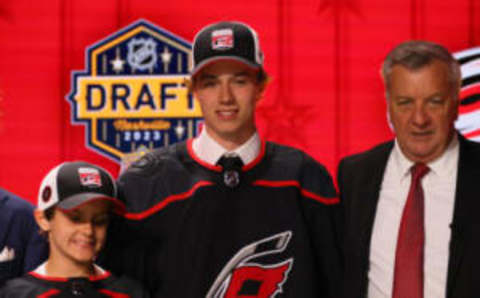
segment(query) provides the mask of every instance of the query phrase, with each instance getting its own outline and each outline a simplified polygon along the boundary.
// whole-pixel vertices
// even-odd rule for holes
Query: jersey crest
[[[454,54],[455,58],[460,62],[462,77],[461,92],[460,90],[459,117],[455,124],[457,130],[461,132],[466,138],[480,142],[480,47],[469,49]]]
[[[214,283],[207,294],[207,298],[235,298],[239,297],[252,298],[272,298],[282,292],[283,284],[288,280],[288,275],[292,268],[294,259],[290,258],[275,264],[262,264],[257,261],[262,256],[277,254],[284,251],[287,247],[292,235],[292,231],[287,231],[250,244],[242,248],[238,252],[225,266],[217,277]]]
[[[134,152],[142,146],[150,150],[184,140],[197,135],[202,121],[200,108],[188,91],[184,80],[188,77],[191,61],[191,44],[183,39],[164,29],[144,20],[139,20],[88,47],[86,51],[86,70],[72,72],[71,91],[66,99],[70,102],[72,123],[84,126],[86,131],[86,146],[95,151],[118,162],[127,154]]]

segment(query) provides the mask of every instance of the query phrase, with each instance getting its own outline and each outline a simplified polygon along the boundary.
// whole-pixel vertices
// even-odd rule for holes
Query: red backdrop
[[[38,184],[49,169],[64,160],[85,160],[100,164],[116,175],[119,168],[114,162],[86,148],[84,127],[70,124],[70,107],[65,98],[70,89],[70,75],[72,70],[83,70],[86,47],[140,18],[146,19],[190,41],[199,29],[209,22],[233,19],[248,23],[258,31],[266,58],[266,68],[273,80],[259,108],[257,120],[260,132],[265,139],[299,147],[312,155],[335,174],[336,163],[342,156],[363,150],[392,137],[385,116],[385,104],[379,70],[384,56],[395,44],[407,39],[426,39],[442,43],[453,52],[478,45],[480,37],[480,4],[474,0],[249,0],[231,2],[212,0],[195,1],[191,0],[160,1],[156,0],[105,0],[101,1],[59,0],[44,1],[22,0],[1,0],[0,5],[0,81],[2,117],[0,121],[0,185],[30,200],[35,202]]]

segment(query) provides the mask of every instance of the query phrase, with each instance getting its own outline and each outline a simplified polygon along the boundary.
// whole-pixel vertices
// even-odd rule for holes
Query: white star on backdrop
[[[175,128],[175,132],[177,136],[178,139],[181,139],[183,136],[185,132],[185,128],[182,124],[180,120],[178,123],[177,121],[177,126]]]
[[[125,65],[125,60],[122,60],[118,55],[115,59],[110,61],[111,65],[112,64],[114,72],[121,72],[123,69],[124,63]]]
[[[172,53],[167,49],[169,48],[165,46],[163,51],[161,55],[160,56],[162,60],[164,67],[164,72],[168,72],[168,67],[170,63],[172,58]]]

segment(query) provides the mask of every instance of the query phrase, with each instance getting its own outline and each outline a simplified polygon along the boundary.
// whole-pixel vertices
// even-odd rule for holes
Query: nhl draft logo
[[[152,149],[178,142],[197,135],[202,122],[200,107],[189,93],[185,81],[189,73],[191,57],[191,44],[179,37],[145,20],[139,20],[88,47],[86,51],[86,71],[73,71],[71,89],[67,98],[71,106],[72,123],[85,126],[87,147],[117,162],[140,148]]]
[[[480,47],[478,47],[458,52],[454,54],[455,58],[460,62],[462,77],[461,92],[460,90],[459,117],[455,124],[457,130],[461,132],[466,138],[480,142]]]
[[[234,298],[239,297],[274,298],[277,294],[282,293],[283,284],[287,281],[289,272],[291,271],[293,264],[293,258],[287,259],[275,264],[262,264],[255,260],[263,256],[277,254],[283,252],[287,247],[292,235],[292,231],[286,231],[250,244],[242,248],[225,266],[217,277],[206,297],[209,298]]]

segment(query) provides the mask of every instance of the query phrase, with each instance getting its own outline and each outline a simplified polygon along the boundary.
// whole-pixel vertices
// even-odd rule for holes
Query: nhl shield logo
[[[157,62],[156,44],[152,38],[146,39],[141,38],[137,39],[133,38],[128,44],[128,61],[134,71],[136,69],[143,71],[148,70],[152,71],[155,66]]]
[[[72,123],[85,126],[87,147],[119,163],[124,156],[144,147],[150,150],[184,140],[197,135],[203,121],[200,108],[188,91],[185,81],[189,74],[191,57],[191,44],[183,39],[164,29],[144,20],[139,20],[88,47],[86,51],[86,70],[72,72],[71,92],[66,96],[71,106]]]
[[[224,181],[225,185],[231,188],[234,188],[239,185],[240,181],[240,176],[238,171],[234,170],[228,170],[224,172]]]

